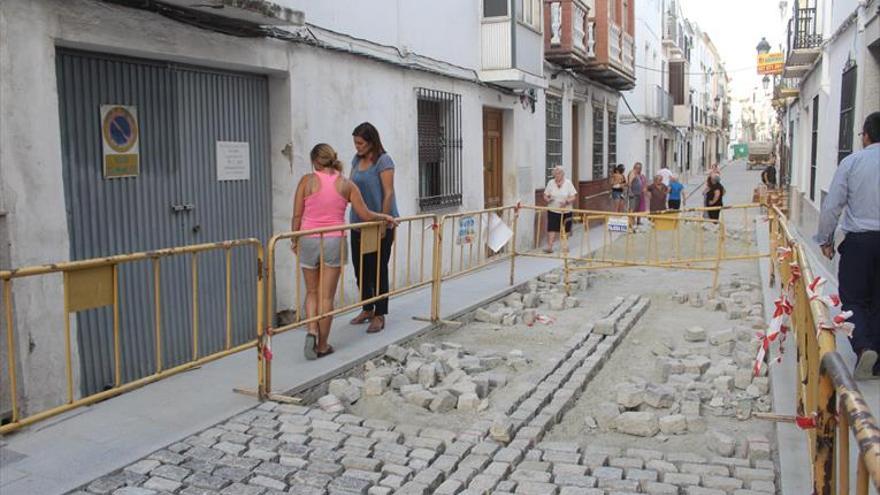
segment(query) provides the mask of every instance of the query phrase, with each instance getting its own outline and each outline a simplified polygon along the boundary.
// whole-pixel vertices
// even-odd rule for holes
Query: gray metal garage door
[[[62,137],[65,196],[73,260],[178,246],[250,237],[266,240],[270,232],[271,187],[269,162],[268,93],[266,77],[160,62],[57,49],[57,71]],[[156,369],[155,352],[152,264],[145,262],[120,266],[120,316],[123,382],[150,374]],[[192,355],[192,308],[190,264],[185,256],[161,261],[163,368],[186,362]],[[90,394],[113,385],[112,309],[102,308],[77,313],[77,337],[80,350],[83,394]],[[104,105],[136,106],[139,127],[140,169],[137,177],[104,178],[100,107]],[[222,252],[199,255],[199,354],[204,355],[223,349],[226,343],[225,257]],[[255,274],[257,269],[252,250],[232,251],[232,345],[252,339],[255,331]],[[216,141],[248,142],[251,177],[247,180],[218,181],[216,161]]]

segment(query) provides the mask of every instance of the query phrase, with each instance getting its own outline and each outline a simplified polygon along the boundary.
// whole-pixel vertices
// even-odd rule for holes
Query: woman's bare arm
[[[294,200],[291,224],[291,230],[296,231],[300,229],[304,207],[304,202],[306,194],[306,185],[311,174],[307,174],[301,178],[297,186]]]
[[[367,221],[383,220],[387,220],[391,219],[390,215],[382,213],[377,213],[372,211],[367,207],[357,186],[352,181],[347,181],[346,186],[346,198],[351,204],[353,209],[358,217]]]
[[[394,197],[394,168],[384,170],[380,173],[380,177],[383,193],[382,212],[386,214],[391,214],[392,204]]]

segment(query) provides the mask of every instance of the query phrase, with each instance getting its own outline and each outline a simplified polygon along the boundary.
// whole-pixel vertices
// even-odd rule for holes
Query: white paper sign
[[[249,142],[236,142],[216,141],[216,157],[217,181],[250,180],[250,167]]]
[[[613,232],[621,232],[626,233],[629,229],[629,221],[627,217],[609,217],[607,223],[608,227],[608,231]]]
[[[492,214],[489,218],[488,237],[487,244],[490,249],[496,253],[502,249],[512,237],[512,231],[497,214]]]

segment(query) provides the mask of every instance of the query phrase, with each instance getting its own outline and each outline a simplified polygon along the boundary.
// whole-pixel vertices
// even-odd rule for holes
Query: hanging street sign
[[[763,75],[778,75],[783,73],[784,65],[785,64],[784,53],[780,52],[775,53],[759,54],[758,57],[758,74]]]

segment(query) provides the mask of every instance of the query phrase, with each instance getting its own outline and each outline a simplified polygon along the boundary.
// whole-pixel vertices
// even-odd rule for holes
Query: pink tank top
[[[340,195],[336,188],[336,182],[340,175],[336,172],[328,173],[316,171],[313,175],[319,179],[319,189],[306,197],[304,201],[304,210],[300,230],[306,230],[345,225],[345,213],[348,201]],[[324,237],[344,237],[344,230],[325,233]],[[314,235],[310,237],[319,237],[319,235]]]

